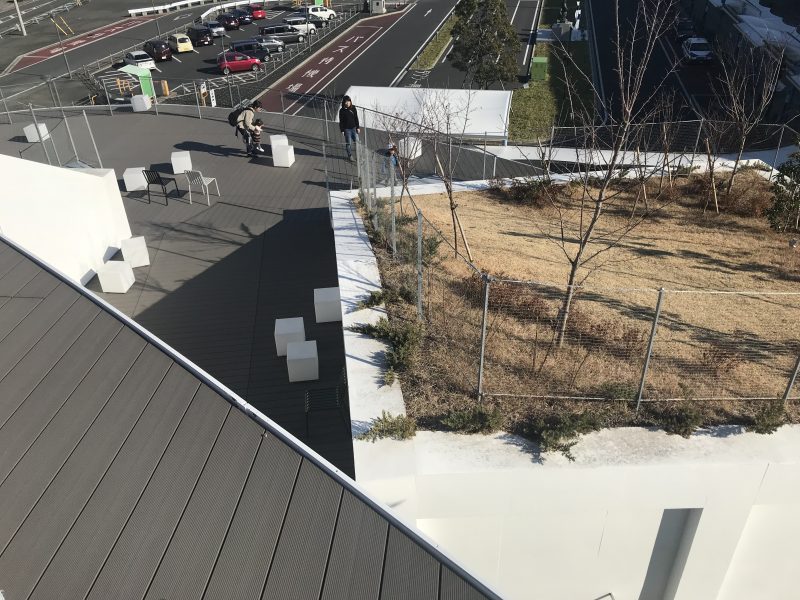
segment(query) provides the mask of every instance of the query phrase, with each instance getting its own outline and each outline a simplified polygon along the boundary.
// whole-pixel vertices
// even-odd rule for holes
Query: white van
[[[324,20],[331,20],[336,18],[336,12],[326,7],[322,6],[307,6],[302,8],[301,13],[302,14],[314,15],[319,17]]]

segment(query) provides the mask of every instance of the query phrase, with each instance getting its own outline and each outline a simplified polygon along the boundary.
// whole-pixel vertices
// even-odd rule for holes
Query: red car
[[[260,20],[266,18],[266,13],[263,6],[255,5],[251,5],[245,8],[251,15],[253,20]]]
[[[223,74],[227,75],[231,72],[237,72],[250,70],[255,71],[259,70],[261,63],[259,59],[235,52],[226,52],[219,55],[217,61],[218,66]]]

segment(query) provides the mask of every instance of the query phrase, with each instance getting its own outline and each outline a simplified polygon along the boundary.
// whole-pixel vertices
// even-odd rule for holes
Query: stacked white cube
[[[144,237],[139,236],[123,240],[121,243],[121,250],[124,260],[133,268],[147,266],[150,264],[149,255]]]
[[[289,145],[277,145],[272,147],[273,166],[278,167],[291,167],[295,160],[293,146]]]
[[[109,261],[99,268],[97,275],[103,292],[110,293],[126,293],[134,283],[135,279],[131,265],[124,261]]]
[[[287,365],[289,381],[294,382],[317,380],[319,376],[318,358],[316,341],[312,340],[311,341],[291,342],[287,345]]]
[[[286,146],[289,145],[288,139],[286,135],[282,134],[276,134],[274,135],[270,135],[270,145],[274,147],[275,146],[282,145]]]

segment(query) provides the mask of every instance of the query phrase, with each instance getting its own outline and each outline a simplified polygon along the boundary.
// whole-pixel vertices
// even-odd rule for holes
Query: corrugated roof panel
[[[22,522],[97,416],[144,346],[143,339],[136,344],[129,340],[136,335],[125,329],[87,376],[0,486],[0,505],[3,509],[0,513],[0,548],[4,548]]]
[[[135,600],[144,597],[201,473],[230,408],[215,392],[204,386],[197,393],[146,489],[113,549],[88,597],[97,600]]]
[[[107,348],[121,329],[121,323],[103,313],[90,324],[71,348],[27,397],[19,395],[25,402],[6,420],[0,429],[0,471],[6,474],[29,448]],[[7,392],[0,391],[0,412],[7,400],[12,398],[6,396]],[[0,390],[5,390],[8,377],[0,383]]]
[[[271,562],[301,463],[301,457],[284,443],[269,433],[264,433],[262,442],[250,473],[216,566],[204,597],[207,600],[258,600],[261,596],[269,566]]]
[[[13,367],[47,332],[78,298],[77,293],[66,285],[62,284],[35,307],[0,343],[0,378],[4,378]]]
[[[99,312],[97,307],[85,302],[75,302],[63,315],[46,334],[43,338],[38,341],[26,355],[19,360],[0,382],[0,423],[4,423],[68,350],[73,343],[80,337]],[[105,314],[104,319],[112,318]]]
[[[0,296],[14,296],[37,275],[40,270],[36,264],[26,260],[22,260],[15,265],[0,277]]]
[[[418,600],[438,600],[439,572],[441,565],[435,558],[404,533],[394,527],[390,527],[381,593],[381,600],[403,600],[411,598]]]
[[[338,600],[344,598],[355,600],[376,600],[380,597],[381,576],[389,527],[385,519],[348,491],[345,491],[343,497],[323,589],[322,600]]]
[[[232,410],[229,414],[177,529],[162,561],[147,595],[149,599],[196,600],[202,597],[254,460],[261,438],[262,428],[239,411]]]
[[[271,565],[263,595],[263,600],[281,599],[285,600],[319,598],[343,488],[329,476],[307,460],[303,460],[273,561]]]
[[[477,590],[464,579],[455,573],[449,567],[442,565],[442,571],[440,595],[440,600],[486,600],[487,596]]]
[[[20,297],[9,298],[5,297],[5,301],[0,309],[0,341],[5,340],[8,336],[40,303],[42,299],[34,298],[18,298]]]
[[[13,584],[4,587],[10,598],[26,598],[120,449],[161,383],[172,361],[158,349],[147,346],[86,433],[0,557],[0,572],[13,572],[17,574]],[[165,393],[171,393],[180,381],[179,376],[164,380]]]
[[[26,259],[23,255],[4,243],[0,243],[0,279],[5,276],[5,274],[12,270],[17,264]]]
[[[167,375],[82,512],[58,550],[31,596],[31,600],[74,599],[84,598],[97,576],[166,450],[200,385],[196,378],[174,363]]]
[[[46,271],[39,271],[39,273],[17,293],[17,297],[44,298],[56,288],[62,282]]]

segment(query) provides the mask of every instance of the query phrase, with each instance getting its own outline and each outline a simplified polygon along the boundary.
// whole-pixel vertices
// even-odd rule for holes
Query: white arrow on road
[[[432,9],[430,9],[422,16],[427,17],[432,11]]]

